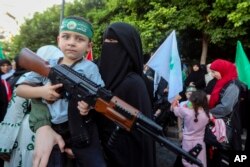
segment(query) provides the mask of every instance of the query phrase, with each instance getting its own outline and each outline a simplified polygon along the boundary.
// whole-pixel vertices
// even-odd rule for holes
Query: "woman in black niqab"
[[[202,90],[204,89],[206,85],[205,80],[205,71],[199,63],[194,63],[192,66],[191,72],[187,77],[185,81],[185,87],[191,86],[195,86],[198,89]],[[193,66],[196,66],[196,70],[194,70],[195,67]],[[190,84],[191,83],[193,84]]]
[[[146,85],[142,77],[143,69],[143,61],[141,41],[139,33],[135,30],[136,29],[127,23],[112,23],[106,30],[103,37],[102,53],[100,58],[99,67],[102,78],[105,82],[106,88],[112,91],[112,93],[141,111],[145,115],[152,119],[152,109],[150,100]],[[116,124],[103,117],[99,120],[100,126],[100,137],[104,147],[104,151],[107,157],[107,161],[108,167],[151,167],[155,166],[155,152],[153,140],[148,136],[136,130],[129,132],[119,129],[121,130],[115,132]],[[117,133],[117,137],[110,144],[110,137],[114,132]]]
[[[100,72],[107,88],[110,89],[114,89],[121,80],[125,77],[128,72],[134,72],[141,76],[143,69],[143,64],[142,49],[140,37],[137,31],[132,27],[128,24],[122,23],[114,23],[108,27],[104,34],[103,39],[109,39],[118,40],[118,43],[112,42],[103,42],[102,49],[100,60],[99,69],[100,67]]]

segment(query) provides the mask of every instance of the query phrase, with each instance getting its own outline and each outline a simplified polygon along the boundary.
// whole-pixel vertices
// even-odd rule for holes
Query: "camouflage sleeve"
[[[29,120],[30,128],[33,132],[36,132],[36,130],[43,126],[47,125],[51,125],[51,116],[48,108],[46,104],[45,104],[40,100],[36,99],[32,99],[31,102],[31,108]]]

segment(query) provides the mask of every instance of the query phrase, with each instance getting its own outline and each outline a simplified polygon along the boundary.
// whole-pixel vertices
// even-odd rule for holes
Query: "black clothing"
[[[28,71],[26,70],[22,70],[24,69],[20,70],[16,70],[13,75],[8,78],[7,81],[10,85],[11,90],[13,91],[16,83],[21,76]]]
[[[116,23],[108,27],[104,35],[104,39],[108,37],[113,39],[117,39],[120,43],[103,43],[101,56],[100,61],[100,66],[99,66],[101,74],[107,88],[111,90],[115,88],[128,73],[132,71],[138,74],[138,75],[142,75],[143,69],[143,61],[141,41],[139,35],[131,26],[127,24]]]
[[[2,83],[1,76],[1,72],[0,75],[0,122],[3,121],[4,117],[6,113],[8,104],[8,100],[5,86]],[[0,167],[3,167],[4,166],[4,162],[1,158],[0,160]]]
[[[16,67],[15,71],[12,76],[7,79],[7,80],[10,85],[12,92],[13,90],[15,85],[18,80],[24,73],[28,72],[28,71],[20,66],[18,62],[18,57],[17,55],[14,59],[14,60],[16,63]]]
[[[8,99],[6,89],[2,82],[2,81],[0,78],[0,122],[3,120],[7,110],[8,104]],[[1,78],[1,74],[0,77]]]
[[[168,82],[164,79],[161,77],[161,78],[156,91],[155,93],[155,97],[158,99],[164,96],[165,97],[167,97],[167,92],[164,92],[164,89],[168,88]]]
[[[245,127],[247,131],[247,135],[245,145],[245,152],[248,156],[249,158],[250,152],[250,147],[249,149],[250,145],[250,129],[249,131],[250,127],[249,129],[250,125],[250,121],[248,120],[249,116],[250,116],[249,111],[246,111],[244,116],[243,119],[243,120],[245,124],[243,124]],[[250,101],[250,90],[248,90],[248,97],[247,101],[248,99],[247,103],[249,103],[246,105],[249,105]]]
[[[108,158],[107,163],[109,167],[118,167],[116,166],[123,167],[154,167],[153,162],[154,164],[153,158],[154,152],[153,143],[152,139],[148,136],[140,132],[135,130],[131,132],[128,132],[124,130],[119,130],[117,136],[117,137],[110,147],[108,144],[111,135],[116,127],[114,123],[106,119],[103,119],[101,128],[104,130],[99,133],[104,146],[104,150]],[[126,102],[131,105],[140,110],[143,114],[148,116],[152,114],[150,109],[151,107],[150,101],[148,96],[145,96],[146,88],[144,81],[137,75],[133,73],[126,77],[122,83],[117,88],[113,93]]]
[[[210,80],[204,90],[207,94],[211,94],[216,83],[217,79],[216,78],[212,78],[214,79]]]
[[[203,69],[202,69],[200,65],[197,66],[199,66],[199,70],[198,71],[194,71],[192,70],[190,74],[187,77],[185,81],[185,87],[188,87],[191,82],[193,82],[196,88],[199,89],[204,89],[206,85],[205,80],[205,73]]]
[[[146,84],[147,88],[150,98],[151,101],[155,100],[154,99],[154,74],[155,74],[154,70],[153,70],[149,67],[147,68],[149,69],[145,71],[142,76]]]
[[[117,39],[119,43],[112,43],[104,42],[100,59],[99,66],[100,72],[107,88],[112,91],[112,93],[136,108],[149,118],[152,118],[152,108],[149,96],[145,82],[142,76],[143,65],[143,61],[140,37],[134,28],[127,24],[123,23],[115,23],[108,27],[104,35],[104,39],[108,38],[113,39]],[[116,127],[115,123],[101,116],[99,121],[96,121],[100,123],[100,136],[104,149],[105,155],[106,153],[108,167],[152,167],[155,165],[154,159],[155,153],[153,140],[148,136],[136,130],[129,132],[122,129],[115,131]],[[110,136],[116,134],[115,138],[111,143]]]

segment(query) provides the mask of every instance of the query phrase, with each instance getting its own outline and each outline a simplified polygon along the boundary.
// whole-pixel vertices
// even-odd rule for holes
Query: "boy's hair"
[[[90,39],[93,37],[93,28],[91,23],[82,17],[76,16],[67,16],[69,17],[65,17],[62,22],[60,28],[60,32],[65,31],[71,31],[79,33],[85,35]]]
[[[197,119],[198,113],[198,108],[201,107],[203,108],[206,113],[206,114],[208,117],[209,119],[208,108],[208,102],[206,94],[203,90],[199,90],[192,92],[192,93],[189,100],[191,101],[189,102],[191,102],[195,112],[195,117],[194,122],[198,122],[198,117]]]

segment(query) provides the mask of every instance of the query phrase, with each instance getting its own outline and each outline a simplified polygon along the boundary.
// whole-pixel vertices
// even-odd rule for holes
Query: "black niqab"
[[[100,72],[107,88],[111,90],[115,89],[119,84],[126,76],[130,71],[132,71],[142,76],[143,66],[143,62],[142,49],[141,42],[139,34],[133,27],[128,24],[124,23],[115,23],[109,26],[104,34],[103,39],[109,38],[118,40],[118,43],[103,43],[101,57],[99,66]]]
[[[144,81],[142,76],[143,68],[143,57],[140,37],[138,32],[131,26],[125,23],[113,23],[106,30],[103,39],[114,39],[118,41],[118,43],[112,42],[103,42],[101,55],[99,65],[100,72],[103,80],[104,80],[106,88],[112,91],[113,95],[117,96],[143,113],[146,117],[152,118],[152,108],[150,98]],[[139,131],[133,130],[130,132],[120,129],[115,136],[116,136],[111,145],[108,144],[114,132],[116,125],[115,123],[105,118],[101,118],[97,121],[99,125],[99,133],[107,159],[107,167],[137,167],[141,166],[146,167],[154,167],[155,159],[154,154],[155,156],[154,144],[153,140],[147,135],[143,134]]]

